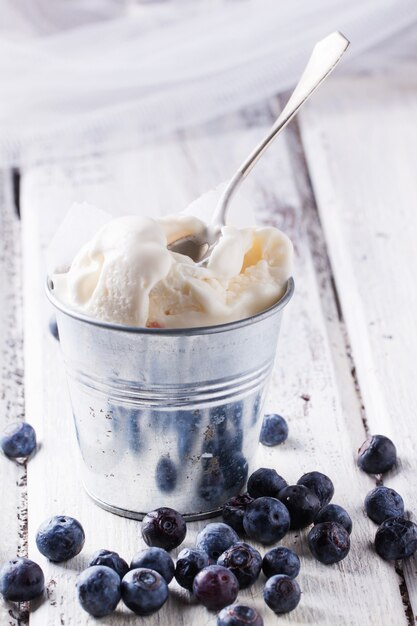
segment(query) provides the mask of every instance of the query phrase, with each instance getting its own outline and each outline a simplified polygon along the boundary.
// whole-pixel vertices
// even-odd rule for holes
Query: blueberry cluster
[[[379,525],[375,538],[375,549],[378,555],[387,560],[397,560],[407,558],[417,551],[417,525],[404,517],[405,511],[403,498],[393,489],[380,485],[367,494],[365,501],[365,509],[369,518]],[[396,447],[390,439],[382,435],[375,435],[368,438],[359,449],[357,462],[359,467],[368,474],[381,475],[394,467],[397,462]]]
[[[84,531],[80,523],[72,517],[62,515],[52,517],[41,524],[36,535],[36,543],[39,551],[51,561],[56,562],[66,561],[74,557],[82,550],[85,538]],[[44,573],[38,564],[27,558],[15,558],[5,563],[0,570],[0,592],[6,600],[22,602],[31,600],[41,595],[44,590]],[[105,570],[109,568],[100,568]]]
[[[240,626],[244,624],[262,625],[262,619],[254,609],[240,605],[226,606],[235,601],[239,589],[247,588],[255,582],[262,571],[266,579],[263,594],[266,603],[277,615],[292,611],[298,605],[301,595],[300,587],[296,579],[300,570],[300,560],[296,553],[283,546],[272,547],[262,556],[254,547],[238,538],[241,534],[266,546],[279,542],[290,529],[300,529],[315,524],[309,533],[308,541],[311,552],[321,562],[327,564],[335,563],[346,557],[349,551],[352,522],[347,512],[341,506],[329,503],[334,493],[333,483],[327,476],[319,472],[311,472],[302,476],[295,485],[290,485],[272,468],[259,468],[248,478],[247,493],[232,498],[225,503],[223,510],[224,523],[210,523],[197,536],[197,549],[208,556],[211,565],[202,568],[195,576],[192,589],[197,599],[209,609],[218,610],[225,606],[218,617],[217,626]],[[194,565],[193,574],[198,570]],[[189,580],[187,588],[191,588]]]
[[[290,523],[288,510],[279,500],[266,496],[253,497],[247,494],[232,498],[224,507],[225,517],[230,516],[232,525],[221,522],[208,523],[197,536],[195,547],[183,549],[179,554],[175,565],[168,552],[182,543],[186,533],[179,514],[171,509],[163,508],[148,513],[142,523],[142,536],[150,547],[134,557],[131,563],[130,570],[121,581],[120,597],[129,608],[139,615],[146,615],[159,609],[168,598],[168,585],[174,576],[178,584],[193,594],[197,601],[211,611],[221,611],[217,620],[218,626],[240,626],[247,624],[262,626],[262,618],[254,608],[239,604],[233,604],[236,600],[239,590],[247,588],[255,583],[262,571],[267,579],[264,590],[264,601],[278,614],[290,611],[296,607],[300,599],[301,591],[296,579],[300,569],[299,557],[292,551],[282,547],[272,549],[262,557],[259,551],[249,544],[241,540],[233,524],[238,527],[240,534],[245,532],[245,520],[253,518],[246,515],[252,503],[266,500],[276,501],[285,518],[284,529],[288,530]],[[262,493],[276,487],[279,481],[282,488],[286,483],[275,474],[271,476],[273,470],[262,470],[252,475],[249,485],[255,485]],[[81,604],[88,610],[87,605],[79,593]],[[271,521],[274,522],[274,510],[271,510]],[[277,520],[277,526],[282,525],[282,520]],[[149,595],[151,589],[155,589],[153,596]],[[266,471],[264,481],[261,476]]]
[[[347,556],[350,549],[351,518],[344,508],[331,502],[335,489],[330,478],[317,470],[300,476],[296,484],[291,485],[272,468],[259,468],[248,479],[246,493],[232,497],[222,507],[223,522],[208,523],[197,536],[195,546],[181,549],[175,564],[169,552],[181,545],[186,538],[187,526],[181,514],[166,506],[147,513],[141,524],[142,537],[149,547],[133,556],[130,565],[114,551],[102,549],[93,554],[86,569],[77,578],[77,594],[82,608],[92,616],[101,617],[112,614],[120,600],[137,615],[146,616],[158,611],[169,598],[169,585],[173,579],[207,609],[218,612],[217,626],[262,626],[263,619],[254,608],[235,603],[240,589],[245,589],[254,584],[263,573],[266,580],[263,591],[264,603],[278,615],[292,611],[300,602],[301,590],[296,579],[300,571],[300,559],[294,551],[280,545],[269,548],[263,555],[245,540],[253,540],[265,546],[276,544],[290,531],[310,527],[307,538],[310,554],[325,565],[335,564]],[[404,500],[394,489],[379,485],[366,495],[365,506],[367,516],[379,525],[375,538],[375,551],[386,560],[404,559],[417,551],[417,525],[405,518]],[[63,514],[46,519],[37,530],[36,543],[39,551],[52,562],[64,562],[79,554],[84,545],[85,537],[81,524],[73,518]],[[44,575],[38,564],[26,558],[16,558],[7,562],[0,571],[0,592],[6,600],[23,602],[40,596],[44,590]],[[367,439],[359,450],[357,463],[361,469],[370,474],[382,475],[396,464],[397,459],[395,445],[386,436],[376,435]],[[20,425],[4,436],[1,442],[4,452],[13,458],[30,454],[36,446],[36,438],[30,427]],[[276,445],[282,417],[268,416],[264,438],[276,442],[265,445]]]
[[[328,476],[316,471],[305,474],[299,479],[296,485],[288,485],[284,478],[271,468],[260,468],[251,475],[247,485],[248,493],[231,499],[223,506],[223,518],[235,530],[264,545],[269,545],[279,542],[289,530],[298,530],[314,524],[308,535],[308,544],[313,557],[325,564],[333,564],[345,558],[350,550],[350,533],[352,529],[352,523],[349,515],[341,506],[329,503],[334,494],[334,485]],[[272,550],[265,556],[262,568],[266,576],[285,575],[293,579],[299,572],[299,560],[294,553],[288,554],[287,549],[280,547]],[[284,560],[288,561],[285,569],[282,564]],[[280,563],[279,567],[275,566],[276,561]]]
[[[240,538],[238,533],[266,545],[276,543],[292,528],[301,528],[311,524],[319,511],[323,515],[328,510],[326,518],[312,529],[320,538],[309,537],[309,545],[314,555],[324,563],[333,563],[345,557],[349,548],[349,534],[341,523],[333,521],[329,502],[334,490],[330,478],[318,472],[303,475],[296,485],[290,486],[274,469],[260,468],[249,477],[247,494],[231,498],[223,508],[225,522],[209,523],[198,534],[195,547],[182,549],[175,564],[169,553],[184,542],[187,529],[183,517],[171,508],[163,507],[148,513],[141,524],[142,537],[149,547],[134,556],[129,566],[117,553],[102,549],[93,554],[88,566],[77,578],[78,600],[85,611],[98,618],[113,613],[120,600],[137,615],[146,616],[160,609],[169,597],[168,585],[174,577],[179,585],[191,592],[200,603],[210,610],[222,611],[218,617],[218,626],[262,625],[262,619],[255,609],[235,603],[239,590],[253,585],[262,572],[267,579],[263,593],[266,604],[278,615],[294,609],[300,601],[301,591],[296,578],[300,570],[300,558],[291,550],[281,546],[270,549],[263,557],[258,550]],[[85,538],[81,524],[72,517],[61,515],[47,519],[38,529],[35,541],[40,552],[51,561],[59,563],[75,557],[82,550]],[[15,559],[4,567],[0,575],[0,589],[6,599],[25,600],[42,594],[44,586],[43,574],[38,565],[26,559]],[[350,517],[339,506],[333,516],[345,523]]]

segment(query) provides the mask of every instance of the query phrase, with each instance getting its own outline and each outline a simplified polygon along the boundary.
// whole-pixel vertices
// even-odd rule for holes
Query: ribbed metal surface
[[[157,329],[135,329],[93,322],[59,306],[57,316],[61,345],[66,365],[78,441],[83,460],[83,481],[88,492],[98,504],[114,512],[131,517],[140,517],[149,510],[161,506],[171,506],[191,518],[208,515],[244,486],[257,445],[267,381],[274,360],[282,310],[294,291],[291,279],[285,295],[279,303],[264,313],[246,320],[207,329],[181,329],[167,333]]]

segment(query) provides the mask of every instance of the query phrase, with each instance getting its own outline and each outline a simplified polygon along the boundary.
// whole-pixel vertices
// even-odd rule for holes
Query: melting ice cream
[[[55,295],[70,307],[91,317],[124,325],[161,328],[179,328],[217,325],[249,317],[273,305],[284,293],[287,280],[292,275],[293,249],[290,240],[284,233],[273,227],[239,229],[229,226],[223,228],[221,237],[206,267],[198,267],[189,257],[169,251],[167,246],[181,236],[203,231],[206,225],[194,216],[174,215],[165,218],[153,219],[135,216],[119,217],[108,222],[78,251],[67,272],[52,275]]]

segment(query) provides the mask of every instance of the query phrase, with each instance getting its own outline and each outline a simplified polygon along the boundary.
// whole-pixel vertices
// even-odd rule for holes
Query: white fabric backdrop
[[[288,89],[295,83],[315,41],[335,30],[340,30],[353,42],[339,71],[347,71],[356,64],[369,70],[378,69],[417,50],[417,3],[413,0],[261,0],[176,0],[137,5],[121,0],[3,0],[0,30],[0,81],[3,89],[0,107],[0,167],[65,156],[76,156],[90,150],[92,144],[98,149],[119,149],[195,124],[201,123]]]

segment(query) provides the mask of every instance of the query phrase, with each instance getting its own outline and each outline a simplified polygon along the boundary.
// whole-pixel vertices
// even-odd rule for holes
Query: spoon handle
[[[291,120],[306,101],[337,65],[349,45],[349,41],[339,32],[334,32],[317,43],[314,47],[312,53],[301,77],[285,107],[270,130],[268,134],[258,145],[238,169],[224,191],[215,209],[212,221],[212,229],[220,229],[225,223],[227,209],[231,198],[237,188],[254,166],[264,152]]]

